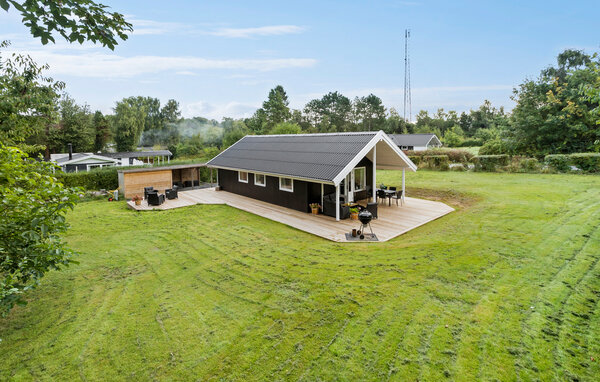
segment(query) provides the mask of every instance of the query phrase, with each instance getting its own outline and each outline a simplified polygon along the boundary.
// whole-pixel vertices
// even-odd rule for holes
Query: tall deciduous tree
[[[94,138],[94,142],[93,146],[94,152],[99,152],[104,150],[111,136],[110,125],[106,117],[102,113],[101,111],[96,111],[94,114],[92,123],[95,134]]]
[[[318,126],[320,131],[347,131],[351,130],[352,118],[352,104],[349,98],[336,91],[325,94],[322,98],[309,101],[305,106],[304,111],[308,119],[314,126]]]
[[[0,7],[6,11],[13,7],[21,14],[23,24],[29,28],[32,35],[40,40],[45,46],[49,41],[55,42],[54,36],[58,34],[70,42],[76,42],[82,43],[86,40],[101,44],[113,50],[118,43],[117,38],[124,40],[128,38],[127,33],[132,31],[132,25],[128,23],[120,13],[107,11],[109,7],[90,0],[61,0],[33,1],[0,0]]]
[[[67,95],[59,102],[60,111],[59,115],[60,119],[59,123],[51,129],[48,139],[48,144],[52,152],[64,152],[68,149],[68,144],[72,144],[74,150],[78,152],[85,152],[93,150],[95,137],[95,132],[93,124],[93,117],[87,105],[78,105],[73,98]]]
[[[357,123],[364,130],[370,131],[382,129],[384,124],[386,115],[385,114],[386,110],[381,99],[373,94],[370,94],[365,97],[356,97],[354,101],[354,109]]]
[[[267,100],[263,102],[262,108],[264,112],[266,127],[269,130],[279,123],[288,121],[291,117],[291,112],[289,106],[289,102],[287,94],[281,85],[279,85],[270,90]]]
[[[57,121],[58,112],[57,104],[59,97],[59,93],[64,87],[64,83],[55,81],[51,78],[43,76],[43,72],[48,69],[48,65],[37,65],[30,56],[14,54],[9,58],[4,60],[0,55],[0,143],[10,146],[19,146],[23,151],[31,153],[39,151],[45,147],[39,144],[32,144],[27,141],[32,137],[39,135]],[[0,43],[0,49],[6,48],[10,43],[6,41]]]
[[[581,51],[566,50],[557,57],[557,66],[544,69],[537,80],[528,80],[515,89],[513,98],[517,104],[513,110],[510,131],[510,137],[516,152],[540,155],[555,153],[566,153],[592,151],[597,149],[596,143],[600,138],[600,132],[593,111],[598,106],[597,102],[582,96],[582,89],[598,81],[599,74],[595,69],[596,62],[592,62],[592,58]]]
[[[113,119],[114,127],[114,138],[116,145],[118,151],[131,151],[135,149],[140,140],[141,135],[144,130],[145,124],[147,117],[147,106],[138,99],[142,97],[131,97],[118,101],[114,110],[115,114]]]

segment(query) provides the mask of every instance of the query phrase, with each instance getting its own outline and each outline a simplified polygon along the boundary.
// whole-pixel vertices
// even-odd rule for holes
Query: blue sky
[[[170,98],[178,99],[185,117],[202,116],[213,118],[249,116],[265,99],[269,89],[279,84],[284,85],[293,108],[301,108],[309,100],[337,90],[350,97],[374,93],[382,98],[387,107],[394,107],[402,114],[404,64],[403,42],[404,29],[411,28],[411,63],[414,114],[421,109],[433,112],[439,108],[462,111],[477,107],[486,99],[510,109],[512,88],[528,77],[536,77],[542,68],[553,63],[557,54],[565,48],[584,49],[589,52],[600,51],[600,31],[597,22],[600,6],[598,1],[392,1],[151,1],[99,1],[124,14],[134,25],[135,33],[112,52],[106,48],[62,42],[44,47],[21,25],[17,13],[0,11],[0,39],[12,40],[12,50],[28,53],[39,61],[50,63],[52,77],[67,82],[66,91],[80,102],[108,113],[116,101],[126,96],[139,95],[158,97],[163,102]]]

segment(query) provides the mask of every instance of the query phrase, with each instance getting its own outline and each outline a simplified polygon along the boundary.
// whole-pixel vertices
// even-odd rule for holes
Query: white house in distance
[[[442,146],[442,144],[438,137],[434,134],[391,134],[390,136],[400,149],[404,150],[423,151],[434,148],[438,148]]]
[[[111,153],[69,153],[51,154],[50,160],[60,166],[64,172],[75,172],[88,171],[93,169],[114,166],[122,167],[131,166],[138,166],[159,164],[168,163],[172,154],[169,150],[153,150],[151,151],[139,151]]]

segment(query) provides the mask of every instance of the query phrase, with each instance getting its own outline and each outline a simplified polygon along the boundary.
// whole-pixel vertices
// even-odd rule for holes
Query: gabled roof
[[[150,151],[142,151],[120,152],[113,153],[107,152],[98,154],[100,155],[112,158],[120,158],[118,159],[125,158],[147,157],[162,156],[172,156],[172,153],[168,150],[154,150]]]
[[[399,146],[427,146],[432,139],[434,144],[441,145],[440,141],[435,134],[391,134],[390,136],[395,143]]]
[[[241,139],[207,163],[209,167],[248,171],[337,184],[375,145],[383,141],[393,150],[400,166],[416,170],[416,166],[397,147],[384,132],[374,132],[276,135],[246,136]]]
[[[78,163],[84,161],[93,161],[89,163],[107,163],[105,162],[115,163],[115,160],[113,158],[109,158],[105,156],[100,155],[91,153],[75,153],[72,155],[72,159],[69,159],[69,154],[66,154],[58,156],[51,156],[51,159],[56,163],[62,166],[69,164],[73,164]]]

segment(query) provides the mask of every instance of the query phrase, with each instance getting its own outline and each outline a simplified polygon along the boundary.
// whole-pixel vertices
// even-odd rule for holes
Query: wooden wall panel
[[[125,190],[124,192],[125,198],[129,199],[136,195],[143,196],[144,187],[148,187],[151,186],[160,191],[160,193],[164,193],[165,189],[168,189],[172,187],[172,170],[156,170],[158,171],[144,172],[124,173],[124,184]]]

